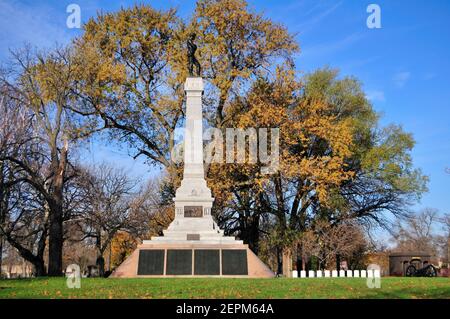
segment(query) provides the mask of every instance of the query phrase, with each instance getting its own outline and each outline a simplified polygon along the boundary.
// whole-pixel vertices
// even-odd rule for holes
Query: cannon
[[[405,276],[410,277],[435,277],[437,276],[437,272],[436,268],[432,265],[430,264],[422,268],[416,269],[418,268],[412,264],[407,267],[405,272]]]
[[[410,251],[408,252],[394,252],[389,255],[389,274],[392,276],[406,276],[411,277],[415,276],[428,277],[434,277],[438,275],[438,268],[432,264],[432,259],[433,259],[430,253],[422,251]]]

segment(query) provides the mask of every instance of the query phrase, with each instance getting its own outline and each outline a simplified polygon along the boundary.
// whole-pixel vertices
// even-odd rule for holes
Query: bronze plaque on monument
[[[185,206],[184,209],[184,217],[189,217],[187,218],[194,217],[203,217],[203,207],[201,206]]]
[[[187,234],[187,240],[200,240],[200,234]]]

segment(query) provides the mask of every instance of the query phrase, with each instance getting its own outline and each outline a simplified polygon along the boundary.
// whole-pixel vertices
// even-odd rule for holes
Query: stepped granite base
[[[135,250],[113,273],[110,277],[117,278],[160,277],[238,277],[261,278],[269,278],[274,277],[274,273],[244,244],[227,244],[223,243],[219,244],[203,243],[193,241],[180,243],[160,243],[152,241],[146,241]]]

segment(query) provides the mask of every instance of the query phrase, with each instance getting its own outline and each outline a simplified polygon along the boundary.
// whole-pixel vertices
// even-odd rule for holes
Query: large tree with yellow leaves
[[[190,22],[178,19],[174,10],[158,11],[148,6],[143,5],[121,10],[115,13],[101,14],[84,25],[84,34],[76,42],[75,47],[79,57],[78,61],[80,77],[75,86],[81,103],[73,111],[85,116],[84,120],[89,119],[93,130],[108,129],[112,138],[128,143],[134,157],[145,156],[150,163],[165,166],[172,175],[177,166],[170,159],[170,151],[174,148],[173,137],[175,129],[181,125],[184,116],[183,109],[184,94],[183,86],[187,73],[186,41],[189,34],[196,31],[199,49],[198,54],[204,77],[210,83],[205,100],[210,121],[220,127],[224,126],[229,116],[227,109],[232,97],[242,93],[255,78],[267,74],[273,63],[281,59],[292,62],[291,55],[299,49],[293,38],[284,27],[248,10],[245,0],[214,1],[198,1],[196,10]]]
[[[296,79],[293,71],[280,69],[274,79],[261,79],[254,84],[249,94],[234,101],[233,106],[236,110],[232,126],[244,128],[253,127],[280,127],[280,168],[275,174],[261,175],[261,164],[221,165],[212,165],[210,171],[211,184],[220,195],[218,204],[222,207],[221,222],[229,231],[237,233],[257,251],[261,237],[266,232],[265,247],[272,246],[278,250],[278,272],[282,271],[282,254],[287,265],[292,254],[296,255],[299,269],[304,264],[301,235],[316,223],[326,222],[332,226],[351,220],[367,225],[374,223],[386,226],[385,219],[386,213],[397,215],[406,215],[409,204],[418,198],[426,189],[427,178],[413,166],[410,154],[414,142],[410,134],[404,133],[398,126],[378,127],[378,116],[365,96],[358,81],[352,78],[339,79],[337,71],[328,69],[319,70],[303,78],[303,83]]]

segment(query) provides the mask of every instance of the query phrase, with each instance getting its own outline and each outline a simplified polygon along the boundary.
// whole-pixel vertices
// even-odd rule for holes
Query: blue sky
[[[415,165],[420,168],[430,177],[429,192],[415,208],[429,207],[436,208],[443,212],[450,212],[450,175],[445,171],[450,164],[450,0],[421,1],[401,0],[373,1],[351,0],[334,1],[318,0],[298,0],[284,1],[254,0],[249,2],[251,7],[278,22],[285,24],[291,32],[295,34],[303,51],[296,57],[297,67],[301,72],[308,72],[320,67],[327,66],[340,69],[342,75],[353,75],[360,79],[376,110],[383,114],[382,124],[397,123],[402,125],[406,131],[412,132],[417,142],[413,155]],[[38,47],[52,46],[55,42],[66,43],[81,31],[66,28],[66,6],[74,2],[81,7],[82,21],[86,21],[98,11],[112,11],[131,5],[135,1],[119,1],[55,0],[51,1],[29,0],[0,0],[0,61],[6,61],[9,48],[19,47],[26,41]],[[112,149],[96,144],[90,146],[90,152],[82,156],[93,161],[107,159],[128,167],[133,174],[144,178],[151,175],[151,169],[142,162],[132,160],[125,149],[118,147]],[[148,3],[159,8],[178,7],[180,14],[186,17],[193,11],[195,0],[155,0],[139,2]],[[368,29],[366,25],[367,14],[366,9],[370,3],[377,3],[381,8],[382,29]]]

